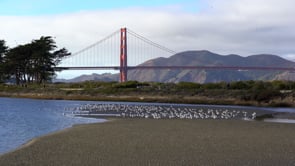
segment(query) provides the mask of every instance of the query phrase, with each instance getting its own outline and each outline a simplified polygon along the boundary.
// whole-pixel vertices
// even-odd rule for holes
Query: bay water
[[[0,98],[0,154],[13,150],[32,139],[43,135],[70,127],[76,124],[80,124],[102,122],[106,120],[101,119],[74,117],[68,110],[68,108],[75,107],[81,104],[88,103],[81,101],[75,101],[53,100],[41,100],[27,99],[5,98]]]

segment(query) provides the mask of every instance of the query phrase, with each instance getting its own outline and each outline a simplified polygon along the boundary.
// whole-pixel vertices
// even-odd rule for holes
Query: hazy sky
[[[10,47],[29,42],[40,37],[45,35],[54,36],[59,47],[65,47],[71,52],[75,52],[99,40],[122,27],[127,27],[136,32],[152,40],[176,51],[193,50],[209,50],[216,53],[223,54],[238,54],[244,56],[265,53],[275,54],[293,60],[295,59],[295,12],[294,8],[295,4],[295,0],[123,0],[108,0],[106,1],[92,0],[0,0],[0,39],[4,39]]]

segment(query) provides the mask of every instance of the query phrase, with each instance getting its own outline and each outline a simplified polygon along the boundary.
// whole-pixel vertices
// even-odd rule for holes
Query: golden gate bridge
[[[165,69],[175,69],[192,70],[196,69],[217,70],[257,70],[280,71],[288,71],[295,72],[295,67],[286,67],[282,66],[276,67],[250,66],[209,66],[205,65],[191,66],[185,66],[181,65],[177,66],[164,66],[160,64],[154,65],[142,65],[142,63],[147,61],[151,59],[162,57],[167,57],[176,54],[176,52],[152,41],[126,28],[121,28],[108,36],[97,42],[75,53],[70,56],[63,59],[61,64],[54,69],[59,70],[116,70],[120,71],[120,82],[124,82],[128,80],[128,70],[141,69],[156,69],[160,70]]]

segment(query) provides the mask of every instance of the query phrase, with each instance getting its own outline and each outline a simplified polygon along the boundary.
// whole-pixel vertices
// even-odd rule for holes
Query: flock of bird
[[[243,110],[236,108],[208,107],[210,106],[195,106],[173,105],[149,105],[127,104],[86,104],[78,107],[72,108],[71,111],[75,116],[99,116],[104,117],[108,116],[128,118],[142,118],[165,119],[253,119],[257,116],[255,111],[249,110]]]

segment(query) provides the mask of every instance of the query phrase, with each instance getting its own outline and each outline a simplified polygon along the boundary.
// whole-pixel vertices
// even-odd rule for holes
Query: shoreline
[[[99,124],[106,123],[119,120],[122,121],[126,120],[123,118],[113,118],[107,117],[109,118],[103,117],[97,117],[97,118],[102,119],[102,118],[107,120],[104,122],[100,122],[88,124],[80,124],[74,125],[70,127],[60,130],[54,132],[39,136],[30,140],[19,147],[11,151],[9,151],[0,155],[0,159],[2,155],[8,155],[13,153],[17,153],[18,150],[22,151],[22,150],[27,148],[33,145],[38,141],[44,138],[45,138],[60,134],[61,133],[67,132],[67,130],[70,130],[77,127],[87,125],[95,124]],[[96,117],[89,116],[85,118],[95,118]],[[178,119],[171,119],[174,120],[180,120]],[[140,119],[134,119],[137,120],[142,120]],[[127,120],[131,120],[129,119],[127,118]],[[241,121],[243,120],[239,120],[237,121]],[[186,121],[185,119],[184,121]]]
[[[127,96],[100,96],[78,95],[55,95],[35,93],[0,93],[0,97],[17,98],[39,99],[52,100],[61,100],[94,101],[126,102],[135,102],[158,103],[167,103],[184,104],[188,104],[221,105],[247,106],[262,107],[276,107],[295,108],[295,103],[287,101],[281,101],[266,103],[260,103],[256,101],[242,101],[229,98],[227,99],[222,99],[206,98],[202,96],[198,97],[178,96],[149,96],[141,97],[131,95]]]
[[[6,152],[0,154],[0,158],[4,155],[9,155],[10,153],[14,153],[18,151],[28,147],[32,145],[38,141],[44,138],[64,133],[77,127],[91,125],[99,124],[110,123],[120,120],[122,120],[120,121],[136,119],[134,120],[147,120],[144,118],[128,118],[109,116],[99,116],[88,114],[90,115],[84,116],[77,115],[77,117],[87,118],[91,118],[105,120],[101,122],[90,123],[80,124],[75,124],[69,127],[59,130],[55,131],[42,135],[36,137],[29,140],[25,143],[16,148]],[[271,118],[255,119],[251,120],[241,119],[226,119],[228,120],[220,119],[155,119],[158,120],[184,120],[184,121],[188,120],[205,121],[203,120],[216,121],[241,121],[250,122],[267,123],[271,123],[294,124],[295,122],[295,113],[276,112],[275,114],[274,112],[275,117]],[[285,120],[290,120],[290,122],[286,122]],[[266,115],[270,115],[268,114],[263,114]],[[290,117],[292,118],[287,118]]]
[[[235,164],[247,161],[253,165],[266,165],[273,162],[285,165],[295,162],[295,158],[293,158],[295,142],[295,134],[289,132],[294,130],[295,124],[266,123],[255,121],[227,120],[174,120],[132,119],[122,119],[112,118],[102,123],[74,125],[72,127],[65,129],[32,139],[19,148],[4,154],[0,155],[0,163],[8,164],[12,162],[16,162],[12,165],[17,165],[17,163],[24,163],[24,165],[40,165],[53,162],[53,164],[69,164],[78,165],[84,162],[89,165],[96,163],[106,164],[115,163],[131,164],[132,165],[164,164],[184,163],[189,164],[195,163],[196,157],[201,164],[214,165],[219,162],[226,164]],[[219,152],[214,161],[206,160],[216,154],[211,150],[215,150],[214,146],[220,147],[218,152],[222,146],[225,154]],[[206,142],[210,140],[210,142],[221,141],[212,147],[210,144],[204,145],[194,141],[198,140]],[[241,159],[241,155],[251,152],[260,154],[259,159],[252,154]],[[223,162],[218,160],[226,155],[235,155]],[[231,146],[227,143],[227,139],[222,138],[227,138],[231,141],[235,142],[235,146]],[[135,158],[139,157],[140,161],[128,159],[129,154]],[[168,143],[171,141],[180,143],[183,147]],[[130,148],[131,151],[124,155],[119,153]],[[276,157],[272,155],[277,153],[282,153]],[[17,161],[10,161],[11,159],[17,157]],[[238,140],[242,136],[248,139]],[[152,158],[142,157],[146,154]],[[256,140],[261,137],[267,140]],[[152,141],[158,146],[152,146]],[[202,156],[194,156],[193,154],[200,154]],[[169,162],[171,156],[174,162]],[[195,133],[202,131],[202,135]],[[109,143],[113,144],[113,147],[109,147]],[[151,149],[144,149],[147,145]],[[272,145],[273,149],[266,148]],[[136,146],[143,147],[137,150]],[[280,140],[280,145],[275,142]],[[69,153],[69,149],[75,150]],[[159,155],[153,155],[156,151]],[[133,141],[128,143],[129,138]],[[125,141],[125,145],[120,143]],[[194,144],[189,143],[193,140]],[[166,138],[169,135],[170,140]],[[160,146],[162,150],[156,147]],[[166,152],[165,148],[170,150]],[[48,161],[44,160],[46,156]],[[253,145],[249,145],[250,141]],[[247,142],[247,146],[243,145]],[[223,147],[228,145],[231,147]],[[35,154],[38,157],[34,158]],[[159,141],[155,140],[157,137]],[[186,147],[188,145],[193,147]],[[198,148],[195,149],[196,144]],[[174,150],[171,151],[172,146]],[[288,155],[288,152],[292,153]]]
[[[89,123],[81,124],[75,124],[69,127],[65,128],[55,131],[48,133],[43,135],[37,136],[29,140],[16,148],[3,153],[0,153],[0,159],[1,157],[1,156],[16,152],[17,151],[21,150],[28,147],[32,145],[37,141],[43,138],[44,137],[52,136],[58,134],[65,132],[75,127],[84,125],[95,124],[106,123],[110,122],[114,120],[113,118],[108,119],[104,118],[97,118],[99,119],[106,120],[102,122]],[[94,117],[84,117],[87,118],[96,118]]]

